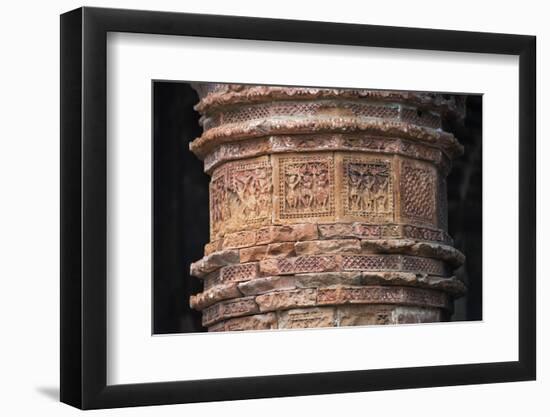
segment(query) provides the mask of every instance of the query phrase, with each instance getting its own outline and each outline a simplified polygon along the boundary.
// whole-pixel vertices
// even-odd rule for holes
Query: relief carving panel
[[[285,156],[276,159],[278,173],[275,177],[277,194],[276,217],[280,222],[291,222],[301,219],[332,219],[335,215],[334,192],[334,168],[333,153],[320,154],[296,157],[297,156]]]
[[[358,157],[344,156],[342,167],[342,195],[343,217],[357,217],[365,221],[374,223],[382,221],[387,222],[393,221],[394,214],[393,180],[393,174],[391,162],[369,157]]]
[[[244,229],[250,226],[257,226],[270,223],[272,207],[272,172],[268,157],[263,157],[256,159],[227,163],[214,172],[210,186],[210,212],[211,238],[221,237],[226,233]]]
[[[436,210],[437,206],[436,201],[436,192],[437,188],[435,167],[416,161],[403,160],[401,167],[401,190],[400,194],[401,200],[401,211],[402,217],[413,222],[427,223],[437,225]]]

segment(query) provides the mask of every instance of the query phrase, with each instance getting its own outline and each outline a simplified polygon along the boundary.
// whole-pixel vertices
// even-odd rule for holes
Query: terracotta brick
[[[318,227],[319,233],[319,237],[328,239],[347,238],[354,236],[352,224],[348,223],[335,223],[331,224],[319,224]]]
[[[225,331],[232,331],[255,330],[263,330],[276,329],[278,324],[277,317],[275,313],[268,313],[264,314],[257,314],[249,316],[242,317],[230,319],[225,322]]]
[[[202,322],[203,326],[210,326],[222,320],[230,318],[254,314],[259,312],[259,308],[255,301],[254,297],[244,297],[242,298],[220,302],[204,309],[203,312]]]
[[[221,269],[220,276],[220,282],[238,282],[250,280],[258,277],[258,262],[252,262],[250,263],[246,263],[227,266]]]
[[[267,292],[274,291],[287,290],[296,288],[294,277],[288,276],[271,276],[273,277],[258,278],[239,284],[239,289],[245,296],[262,294]]]
[[[339,306],[337,309],[337,317],[340,326],[356,326],[377,325],[396,324],[393,314],[395,307],[382,305],[350,305],[348,306]]]
[[[256,245],[280,242],[284,242],[306,240],[312,240],[318,238],[317,226],[314,224],[309,223],[305,224],[296,224],[280,226],[272,226],[260,228],[257,233],[257,238]]]
[[[224,266],[232,264],[239,263],[239,252],[235,250],[228,250],[226,251],[219,251],[212,254],[204,257],[198,261],[191,264],[190,271],[191,275],[198,277],[202,277]]]
[[[296,255],[294,246],[295,246],[294,242],[282,242],[280,243],[272,243],[268,245],[266,257],[270,258],[277,257],[287,257]]]
[[[237,283],[227,283],[223,284],[218,284],[203,292],[191,297],[190,302],[190,306],[195,309],[201,310],[217,302],[228,299],[237,298],[242,295],[238,288]]]
[[[317,293],[317,289],[299,289],[301,290],[296,290],[273,292],[257,296],[256,298],[256,302],[262,312],[267,311],[271,311],[308,306],[312,306],[316,304]]]
[[[206,244],[204,250],[204,255],[206,256],[210,255],[215,252],[222,250],[222,246],[223,240],[220,239]]]
[[[242,231],[240,232],[227,234],[223,240],[223,249],[235,249],[253,246],[256,242],[256,231]]]
[[[263,245],[261,246],[254,246],[247,248],[243,248],[239,250],[240,256],[240,262],[243,263],[251,262],[255,261],[259,261],[265,258],[267,251],[268,245]]]
[[[361,245],[359,239],[333,239],[331,240],[322,240],[299,242],[295,243],[295,250],[297,255],[314,255],[321,254],[344,253],[361,253]]]
[[[323,272],[319,273],[310,273],[296,274],[294,277],[294,282],[297,287],[302,288],[314,288],[329,287],[337,285],[342,286],[355,286],[362,285],[363,280],[363,276],[361,272]]]
[[[288,329],[303,329],[308,328],[331,327],[336,326],[335,315],[335,309],[330,307],[320,308],[317,307],[313,308],[306,308],[286,310],[279,313],[279,328]]]

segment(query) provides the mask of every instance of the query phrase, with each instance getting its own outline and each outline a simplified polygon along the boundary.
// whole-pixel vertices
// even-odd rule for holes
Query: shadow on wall
[[[463,125],[455,124],[444,127],[452,132],[464,146],[464,152],[463,156],[453,161],[453,167],[448,178],[449,232],[455,241],[455,247],[464,253],[466,257],[466,263],[457,272],[457,276],[464,281],[468,288],[468,294],[455,302],[455,313],[451,320],[482,320],[482,314],[482,95],[472,95],[467,98],[466,105],[466,117]]]

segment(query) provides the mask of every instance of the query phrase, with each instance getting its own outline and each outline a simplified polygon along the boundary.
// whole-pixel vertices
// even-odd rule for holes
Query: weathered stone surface
[[[430,257],[439,259],[443,260],[451,265],[451,266],[458,267],[465,262],[465,256],[459,251],[451,246],[425,242],[420,242],[413,245],[411,253],[416,254],[419,256]]]
[[[420,242],[410,239],[392,239],[390,240],[383,239],[379,240],[361,240],[361,247],[364,252],[371,253],[392,253],[407,254],[424,257],[440,259],[454,266],[458,266],[464,263],[465,257],[460,251],[448,245],[428,242]]]
[[[295,246],[294,242],[282,242],[280,243],[272,243],[268,245],[267,249],[267,253],[266,257],[272,258],[273,257],[287,257],[296,255],[295,250]]]
[[[369,272],[365,271],[360,273],[360,277],[357,284],[349,284],[354,285],[370,286],[374,285],[395,286],[410,286],[444,291],[449,294],[456,297],[463,295],[466,289],[465,285],[460,281],[454,277],[444,277],[432,276],[425,274],[397,271],[399,272]]]
[[[209,273],[214,271],[219,268],[229,264],[239,263],[239,252],[235,250],[228,250],[226,251],[219,251],[212,254],[204,257],[200,260],[191,264],[190,271],[191,275],[198,277],[202,277]]]
[[[190,297],[190,306],[195,309],[201,310],[219,301],[233,298],[237,298],[242,295],[238,288],[237,283],[227,283],[216,285],[205,291],[196,295]]]
[[[396,272],[386,272],[364,271],[361,274],[361,285],[383,285],[406,286],[415,286],[422,278],[426,279],[428,276],[424,274],[417,274],[410,272],[404,272],[400,271]]]
[[[259,246],[253,246],[248,248],[244,248],[239,251],[240,255],[240,263],[246,263],[250,262],[259,261],[265,258],[267,253],[268,245],[263,245]]]
[[[202,136],[190,143],[189,149],[203,160],[207,153],[212,151],[216,145],[227,143],[233,140],[247,139],[270,135],[287,134],[291,132],[298,134],[307,134],[318,131],[323,132],[363,132],[370,134],[391,137],[397,135],[412,141],[417,141],[428,144],[434,144],[438,143],[445,148],[445,152],[453,156],[458,156],[464,151],[454,136],[445,132],[406,123],[370,119],[360,120],[356,117],[345,117],[329,118],[323,117],[311,120],[290,118],[283,120],[256,120],[249,123],[235,123],[210,129],[204,132]]]
[[[459,96],[451,96],[432,93],[359,89],[335,88],[292,87],[282,86],[224,84],[200,83],[192,86],[198,91],[201,100],[196,106],[196,110],[204,114],[209,114],[211,110],[216,110],[220,107],[225,108],[235,105],[246,105],[287,101],[299,97],[307,103],[314,103],[318,100],[337,100],[347,99],[357,101],[367,106],[373,103],[405,104],[408,110],[414,109],[416,105],[442,115],[450,113],[455,113],[459,116],[464,113],[464,99]],[[390,112],[392,118],[396,116],[394,112]],[[421,116],[413,114],[416,120]],[[319,108],[313,108],[317,112]]]
[[[378,325],[396,324],[393,318],[393,313],[394,307],[387,305],[348,305],[346,306],[338,306],[336,315],[339,326],[355,326]]]
[[[323,240],[299,242],[295,243],[295,250],[297,255],[314,255],[321,254],[344,253],[361,253],[361,245],[359,239],[332,239],[330,240]]]
[[[463,150],[453,135],[443,130],[443,119],[451,113],[462,114],[461,98],[434,94],[370,90],[210,84],[196,85],[201,100],[196,108],[202,115],[203,134],[189,146],[204,162],[205,171],[211,176],[209,189],[210,243],[204,247],[205,257],[191,265],[191,274],[204,279],[204,291],[190,298],[191,306],[203,311],[203,323],[212,331],[221,331],[427,322],[446,319],[451,312],[449,300],[464,293],[466,287],[452,276],[452,270],[464,263],[464,256],[451,246],[452,240],[447,233],[447,211],[445,179],[450,169],[451,159]]]
[[[383,237],[386,233],[390,233],[396,230],[388,226],[384,226],[373,224],[357,223],[353,223],[352,228],[352,235],[364,239],[375,239]]]
[[[450,295],[457,298],[463,296],[467,289],[463,282],[459,280],[454,277],[447,278],[421,275],[422,276],[418,276],[418,286],[422,288],[430,288],[439,290],[449,294]]]
[[[224,332],[225,330],[225,322],[218,322],[220,323],[213,324],[208,327],[208,332]]]
[[[211,153],[207,155],[204,160],[204,172],[210,175],[213,175],[215,169],[219,167],[223,163],[245,158],[250,158],[268,154],[271,147],[267,138],[255,138],[248,140],[241,141],[238,143],[225,143],[218,147]]]
[[[204,309],[203,312],[202,322],[204,326],[210,326],[224,319],[254,314],[259,312],[259,308],[255,301],[254,297],[244,297],[227,301],[222,301]]]
[[[312,273],[296,274],[294,277],[294,282],[297,287],[302,288],[309,288],[328,287],[337,285],[346,286],[355,286],[362,285],[363,277],[361,272],[323,272],[321,273]]]
[[[441,308],[449,308],[449,301],[448,297],[445,293],[438,291],[409,287],[393,287],[371,286],[365,286],[361,287],[320,288],[316,291],[318,295],[317,300],[317,305],[331,305],[360,303],[371,304],[399,304],[436,307]]]
[[[403,226],[402,231],[402,236],[406,238],[411,238],[419,240],[434,241],[439,241],[443,242],[448,243],[452,242],[452,240],[445,231],[432,228],[424,227],[413,225],[408,224]]]
[[[205,290],[210,288],[220,282],[219,278],[220,276],[220,269],[218,269],[203,277],[204,287]]]
[[[257,330],[263,330],[276,329],[278,324],[277,317],[275,313],[268,313],[264,314],[257,314],[250,316],[235,318],[225,321],[224,326],[224,331],[234,331]]]
[[[256,302],[261,312],[281,310],[299,307],[312,306],[316,304],[317,294],[317,289],[301,289],[296,290],[273,292],[267,293],[256,297]]]
[[[329,151],[344,151],[363,152],[382,151],[429,161],[441,168],[444,173],[449,169],[447,159],[440,150],[427,146],[397,138],[384,138],[358,133],[345,133],[331,132],[324,133],[300,135],[299,139],[292,135],[277,135],[243,140],[236,143],[225,143],[216,148],[213,152],[207,155],[204,160],[204,171],[209,174],[222,163],[238,159],[253,158],[261,155],[294,152],[308,152],[324,150]]]
[[[319,236],[322,238],[330,239],[347,238],[354,236],[353,229],[353,225],[350,223],[334,223],[330,224],[318,224]]]
[[[222,250],[222,246],[223,240],[219,239],[221,240],[217,240],[207,243],[205,246],[204,251],[204,255],[206,256],[210,255],[215,252]]]
[[[306,223],[304,224],[296,224],[280,226],[274,226],[264,227],[257,230],[256,239],[256,244],[260,245],[278,242],[293,242],[303,240],[310,240],[317,239],[318,235],[317,226],[311,223]]]
[[[441,309],[433,308],[416,307],[408,306],[401,307],[396,307],[393,312],[393,319],[395,323],[400,324],[405,324],[428,323],[437,322],[442,321],[442,317],[443,313]]]
[[[263,294],[272,291],[288,290],[296,288],[294,277],[290,276],[271,276],[273,277],[258,278],[245,282],[239,284],[239,289],[245,296]]]
[[[377,305],[347,305],[347,306],[338,306],[336,314],[339,326],[359,326],[370,325],[393,324],[409,324],[437,322],[442,321],[443,315],[442,310],[438,308],[407,306]]]
[[[314,308],[309,308],[293,309],[279,312],[279,328],[284,329],[303,329],[308,328],[331,327],[336,326],[335,317],[335,308],[327,307],[320,308],[316,307]]]
[[[235,233],[227,234],[223,240],[223,249],[235,249],[247,247],[255,245],[256,239],[256,231],[242,231]]]
[[[407,239],[395,239],[391,240],[385,239],[379,239],[375,240],[361,240],[360,244],[362,249],[366,253],[403,253],[403,251],[411,248],[416,242],[415,240]]]

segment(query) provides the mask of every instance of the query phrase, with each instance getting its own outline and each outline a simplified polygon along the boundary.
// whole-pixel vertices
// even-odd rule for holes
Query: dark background
[[[191,309],[189,305],[189,295],[203,290],[201,281],[189,275],[189,265],[203,256],[204,245],[209,241],[208,185],[210,177],[203,172],[203,163],[188,150],[188,143],[202,134],[202,129],[198,124],[199,116],[192,108],[199,101],[196,93],[187,83],[153,82],[153,261],[153,334],[205,331],[201,325],[201,313]]]
[[[201,281],[189,275],[189,264],[203,257],[203,249],[209,238],[208,189],[209,176],[203,173],[203,164],[188,150],[188,144],[203,132],[198,123],[199,114],[192,109],[199,97],[187,82],[153,81],[153,302],[153,334],[161,334],[206,331],[201,325],[201,313],[189,308],[189,295],[202,290]],[[465,148],[464,155],[453,162],[453,168],[448,178],[449,222],[449,233],[455,240],[455,246],[466,255],[466,264],[455,273],[468,285],[468,294],[455,302],[455,313],[451,320],[480,320],[482,316],[482,226],[482,97],[478,95],[469,95],[466,102],[466,116],[464,123],[450,122],[444,129],[453,132]]]

